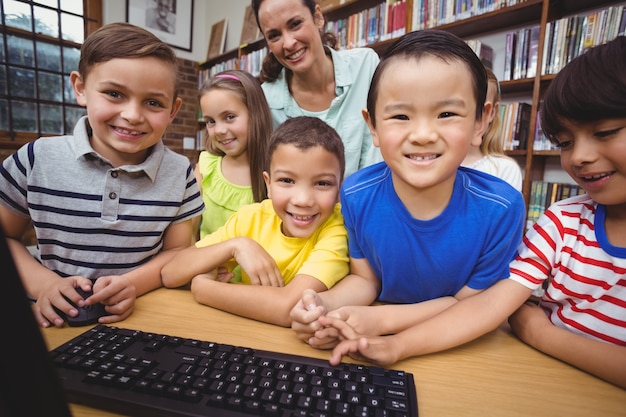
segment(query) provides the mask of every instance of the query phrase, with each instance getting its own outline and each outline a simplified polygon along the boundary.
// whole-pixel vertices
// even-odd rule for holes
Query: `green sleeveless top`
[[[243,205],[254,203],[251,186],[242,186],[236,185],[228,181],[222,174],[221,167],[222,157],[214,155],[206,151],[202,151],[199,156],[198,164],[202,179],[201,185],[202,191],[202,195],[205,207],[200,228],[200,238],[204,238],[207,235],[215,231],[226,222],[227,219]]]

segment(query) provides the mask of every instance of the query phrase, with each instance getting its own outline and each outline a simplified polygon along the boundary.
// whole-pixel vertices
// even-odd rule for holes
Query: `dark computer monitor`
[[[4,335],[0,344],[0,376],[3,387],[0,396],[0,416],[22,417],[45,416],[72,417],[60,380],[53,365],[40,329],[34,318],[31,302],[19,277],[1,225],[0,223],[0,280],[2,300],[0,307]]]

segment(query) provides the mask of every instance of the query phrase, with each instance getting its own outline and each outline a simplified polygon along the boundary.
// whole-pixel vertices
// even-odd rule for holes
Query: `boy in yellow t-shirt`
[[[340,138],[334,129],[318,118],[303,116],[287,120],[272,133],[268,151],[268,171],[263,172],[269,199],[242,207],[230,217],[226,224],[191,247],[180,252],[160,272],[165,287],[178,287],[191,282],[191,291],[198,302],[243,316],[283,326],[290,326],[289,310],[299,299],[304,289],[314,288],[318,291],[326,291],[348,274],[347,236],[338,202],[338,195],[345,167],[344,147]],[[244,285],[233,288],[229,282],[233,277],[232,269],[237,265],[241,266]]]

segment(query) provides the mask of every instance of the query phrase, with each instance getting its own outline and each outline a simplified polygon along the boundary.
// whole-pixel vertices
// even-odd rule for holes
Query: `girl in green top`
[[[245,71],[232,70],[222,72],[209,79],[199,90],[199,100],[203,118],[206,125],[205,151],[201,152],[195,170],[196,176],[206,208],[202,215],[200,227],[200,238],[212,233],[225,223],[227,219],[243,205],[261,201],[268,197],[262,174],[265,169],[264,163],[268,140],[272,131],[272,122],[269,108],[258,80]]]

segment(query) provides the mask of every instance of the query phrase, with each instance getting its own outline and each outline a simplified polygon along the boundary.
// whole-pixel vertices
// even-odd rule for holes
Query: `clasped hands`
[[[305,290],[301,299],[291,310],[292,328],[296,333],[297,337],[316,349],[333,349],[329,361],[333,365],[339,364],[344,354],[359,361],[368,361],[380,366],[385,366],[395,363],[399,357],[390,336],[380,336],[380,331],[378,327],[380,320],[375,307],[369,306],[346,306],[327,312],[320,296],[314,290]]]

